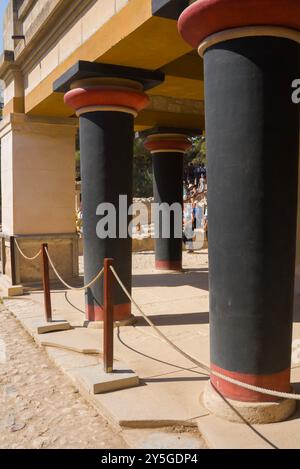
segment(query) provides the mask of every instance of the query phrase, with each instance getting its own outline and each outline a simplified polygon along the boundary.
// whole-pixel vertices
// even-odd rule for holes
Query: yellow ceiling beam
[[[181,77],[173,76],[166,76],[165,82],[158,86],[152,89],[147,92],[151,95],[156,95],[167,96],[175,98],[180,99],[204,100],[204,85],[203,81],[195,80]]]
[[[107,63],[144,68],[151,70],[157,70],[193,50],[181,38],[177,30],[177,23],[173,20],[157,17],[152,17],[151,0],[131,0],[119,13],[115,15],[62,63],[57,66],[54,70],[31,91],[25,96],[25,112],[31,114],[39,114],[42,110],[47,109],[49,102],[62,102],[57,98],[51,99],[53,82],[79,60]],[[167,95],[168,87],[176,92],[179,88],[176,78],[167,85],[163,85],[162,90],[163,95]],[[190,94],[184,93],[179,96],[191,96],[196,94],[190,90]],[[191,83],[191,87],[195,90],[197,85]],[[202,99],[202,95],[198,93],[198,99]],[[61,112],[60,106],[60,115],[66,114]]]
[[[165,83],[147,92],[152,95],[165,96],[176,99],[189,99],[199,101],[204,101],[204,85],[202,81],[188,79],[181,77],[177,77],[167,76]],[[68,117],[74,114],[73,110],[65,105],[62,93],[53,93],[43,100],[36,106],[27,113],[37,116],[40,115],[52,117]]]
[[[151,0],[131,0],[128,4],[115,15],[80,46],[64,61],[60,64],[43,80],[31,91],[25,96],[25,113],[37,113],[33,110],[37,107],[53,93],[53,82],[62,75],[79,60],[95,62],[114,46],[124,38],[126,39],[133,32],[150,19],[152,14],[151,4]]]
[[[204,128],[204,115],[193,114],[175,113],[166,112],[162,111],[146,110],[141,112],[135,120],[135,131],[141,131],[147,128],[160,127],[173,127],[191,129],[199,129],[199,134]]]
[[[173,20],[153,16],[149,19],[133,32],[122,39],[106,52],[97,59],[97,62],[136,67],[139,68],[145,68],[151,70],[156,70],[184,55],[193,49],[183,41],[178,32],[177,26],[177,22]]]

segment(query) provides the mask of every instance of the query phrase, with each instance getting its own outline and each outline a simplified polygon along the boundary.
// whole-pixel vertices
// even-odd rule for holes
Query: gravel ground
[[[39,348],[18,322],[4,307],[0,305],[0,448],[34,448],[126,448],[126,444],[116,430],[83,399],[67,379],[52,363],[43,349]],[[154,269],[155,257],[153,251],[133,254],[133,273],[146,273],[160,273]],[[183,252],[183,268],[188,269],[208,269],[208,263],[207,250],[191,253]],[[79,263],[81,271],[83,269],[82,256]]]
[[[5,449],[24,448],[28,449],[49,448],[126,448],[126,445],[117,431],[110,426],[78,393],[68,380],[52,363],[43,349],[39,348],[14,317],[2,307],[0,311],[0,448]]]
[[[143,252],[133,253],[132,260],[132,268],[134,274],[138,274],[146,272],[159,274],[161,272],[155,269],[155,255],[153,251],[145,251]],[[208,249],[204,249],[200,251],[195,251],[192,253],[188,253],[187,251],[183,251],[183,268],[188,270],[189,269],[201,269],[208,268]],[[79,273],[83,276],[83,256],[79,256]]]
[[[139,253],[133,253],[133,273],[141,273],[144,271],[155,273],[162,273],[154,268],[155,260],[155,256],[154,252],[150,251],[146,252],[147,251]],[[183,251],[183,268],[188,270],[189,269],[199,269],[208,268],[208,252],[206,248],[205,250],[197,251],[190,253]]]

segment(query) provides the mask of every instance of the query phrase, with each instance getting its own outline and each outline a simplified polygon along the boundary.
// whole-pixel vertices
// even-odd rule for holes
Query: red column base
[[[253,375],[227,371],[211,363],[211,369],[230,377],[252,385],[282,392],[291,392],[290,375],[290,368],[277,373],[265,375]],[[268,395],[246,389],[234,384],[232,384],[224,380],[213,375],[211,375],[211,382],[215,389],[220,392],[220,394],[229,399],[245,402],[272,402],[281,400]]]
[[[131,303],[128,303],[124,304],[114,305],[114,321],[123,321],[131,318]],[[103,321],[104,319],[104,311],[102,307],[97,305],[86,305],[86,316],[88,321]]]
[[[182,269],[182,262],[180,261],[171,261],[169,260],[165,261],[157,260],[156,259],[155,264],[156,269],[161,270],[168,270],[181,271]]]

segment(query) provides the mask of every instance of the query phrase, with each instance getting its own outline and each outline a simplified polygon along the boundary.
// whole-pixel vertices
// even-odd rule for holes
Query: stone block
[[[43,321],[39,321],[33,324],[34,328],[36,328],[37,335],[38,334],[45,334],[45,333],[61,331],[65,330],[69,330],[71,327],[68,321],[61,320],[59,321],[53,321],[49,322]]]
[[[11,297],[14,296],[22,296],[24,293],[23,286],[21,285],[13,285],[15,286],[11,286],[7,287],[7,291],[6,289],[7,296]]]
[[[90,394],[99,394],[134,387],[139,385],[139,377],[125,365],[118,362],[116,363],[113,373],[105,373],[102,365],[87,367],[76,370],[76,377],[81,384],[85,387]]]

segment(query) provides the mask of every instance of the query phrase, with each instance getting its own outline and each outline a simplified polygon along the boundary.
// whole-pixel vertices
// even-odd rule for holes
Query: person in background
[[[183,176],[184,185],[188,185],[188,170],[185,166]]]
[[[183,241],[186,246],[188,254],[189,253],[193,253],[193,239],[194,235],[193,224],[193,200],[192,198],[190,202],[185,204],[184,207],[183,233]]]
[[[201,166],[201,175],[204,177],[206,177],[206,168],[204,164],[202,162],[200,166]]]
[[[194,184],[195,176],[194,171],[194,167],[193,163],[189,163],[188,166],[187,173],[188,171],[188,180],[189,184]]]
[[[200,179],[199,186],[199,192],[202,193],[204,192],[205,188],[205,182],[203,174],[202,174]]]
[[[195,173],[196,179],[195,183],[198,187],[199,183],[201,176],[201,172],[202,170],[201,165],[199,165],[195,168],[195,171],[196,175]]]
[[[82,216],[82,209],[81,204],[76,213],[76,231],[80,234],[82,234],[82,227],[83,223]]]
[[[208,242],[208,211],[206,206],[205,213],[203,219],[203,229],[205,234],[205,238]]]
[[[192,207],[192,230],[194,231],[197,227],[197,203],[194,201],[193,200]]]

